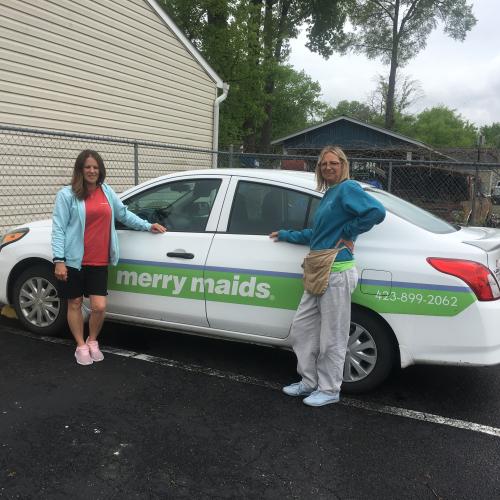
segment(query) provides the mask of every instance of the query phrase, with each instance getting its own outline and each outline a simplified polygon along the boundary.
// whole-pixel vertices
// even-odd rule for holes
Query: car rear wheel
[[[29,330],[40,335],[53,335],[61,332],[67,326],[66,317],[67,305],[66,300],[58,297],[56,279],[50,266],[40,264],[31,267],[24,271],[15,281],[13,291],[13,304],[20,322]]]
[[[371,390],[378,386],[387,378],[394,366],[397,358],[396,341],[387,324],[373,314],[353,306],[350,332],[344,370],[342,390],[347,393],[359,393]]]

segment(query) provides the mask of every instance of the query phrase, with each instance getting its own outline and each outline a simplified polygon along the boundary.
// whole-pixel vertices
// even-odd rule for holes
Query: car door
[[[232,177],[217,233],[214,238],[208,257],[205,274],[205,288],[207,315],[210,326],[217,329],[282,339],[288,336],[292,319],[303,291],[301,262],[308,251],[307,246],[274,241],[268,237],[271,232],[280,229],[291,229],[300,230],[311,225],[312,216],[320,199],[309,192],[301,191],[274,182]]]
[[[184,177],[169,179],[132,195],[123,201],[132,212],[152,223],[159,222],[168,228],[167,233],[155,234],[130,230],[122,227],[118,230],[120,243],[120,260],[118,266],[110,268],[108,310],[111,315],[138,316],[147,319],[199,326],[208,326],[205,309],[204,295],[191,285],[203,275],[203,270],[219,217],[229,177],[213,176]]]

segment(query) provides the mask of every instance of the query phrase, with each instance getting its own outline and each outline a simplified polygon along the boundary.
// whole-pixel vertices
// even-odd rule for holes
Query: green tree
[[[282,66],[289,54],[289,40],[297,36],[301,25],[306,25],[310,37],[322,38],[324,30],[334,34],[328,37],[330,41],[340,45],[345,36],[343,27],[346,17],[344,6],[352,0],[161,0],[161,3],[221,77],[231,85],[229,96],[221,110],[221,141],[240,136],[247,150],[268,151],[273,133],[273,117],[278,79],[282,77]],[[226,124],[233,128],[229,131]]]
[[[413,114],[396,112],[394,115],[394,128],[393,130],[409,137],[415,137],[415,125],[417,120],[417,116]],[[380,116],[380,125],[383,126],[384,124],[384,117]]]
[[[321,88],[318,82],[314,81],[306,74],[302,71],[298,72],[288,65],[284,65],[279,67],[276,73],[276,83],[273,98],[273,138],[282,137],[307,127],[314,123],[323,111],[324,103],[320,100]]]
[[[436,147],[473,147],[476,141],[477,133],[476,127],[471,123],[466,120],[454,110],[448,108],[444,106],[439,106],[425,110],[416,116],[415,122],[409,135],[416,139]]]
[[[374,124],[380,124],[380,119],[376,112],[367,104],[354,100],[355,101],[341,100],[335,107],[327,106],[324,110],[320,121],[327,121],[340,116],[345,116],[357,119],[364,122]]]
[[[396,82],[394,93],[394,113],[401,115],[407,112],[408,108],[424,96],[419,80],[412,79],[407,75],[402,75]],[[369,105],[377,114],[384,115],[387,104],[389,85],[387,80],[384,76],[379,74],[376,78],[377,85],[375,89],[369,97]]]
[[[260,0],[245,1],[205,0],[161,0],[161,5],[173,18],[191,42],[201,53],[222,79],[230,85],[229,94],[220,111],[220,124],[219,143],[223,145],[240,142],[253,136],[265,117],[263,107],[264,98],[263,75],[261,64],[261,46],[259,28],[262,22]]]
[[[490,125],[481,127],[480,132],[485,138],[485,142],[486,146],[500,148],[500,122],[495,122]]]
[[[261,0],[264,11],[262,28],[263,48],[263,65],[265,73],[265,82],[264,86],[265,98],[265,113],[266,117],[262,127],[259,144],[259,149],[264,152],[268,150],[273,132],[273,96],[276,86],[277,67],[285,62],[289,54],[289,40],[298,36],[300,26],[305,25],[309,41],[318,40],[326,35],[341,47],[346,39],[344,28],[347,12],[345,7],[352,0]]]
[[[387,82],[387,92],[385,106],[385,128],[394,129],[395,95],[398,68],[406,64],[426,47],[428,37],[441,21],[444,25],[444,32],[453,39],[463,41],[468,33],[477,22],[472,12],[472,5],[466,0],[352,0],[349,15],[353,28],[349,46],[354,51],[363,53],[370,59],[380,58],[390,67]],[[345,51],[347,47],[343,44],[337,48],[333,45],[329,46],[330,51],[336,50]]]

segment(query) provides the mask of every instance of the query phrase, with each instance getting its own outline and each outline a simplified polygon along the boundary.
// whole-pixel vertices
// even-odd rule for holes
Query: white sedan
[[[109,273],[108,319],[168,330],[289,348],[290,325],[303,290],[301,262],[308,249],[304,246],[272,242],[268,234],[281,228],[301,230],[309,225],[322,195],[316,191],[313,173],[272,170],[217,169],[175,173],[148,181],[123,193],[121,197],[131,211],[152,222],[160,222],[169,228],[167,233],[159,235],[119,228],[120,262]],[[381,383],[395,365],[406,367],[413,364],[491,365],[500,363],[500,230],[456,227],[388,193],[368,186],[362,186],[387,207],[386,220],[358,239],[355,254],[360,280],[352,299],[352,320],[349,344],[345,365],[343,390],[351,392],[367,391]],[[0,302],[13,304],[22,326],[41,334],[53,334],[66,327],[66,303],[57,296],[50,245],[51,220],[44,220],[19,227],[3,236],[0,251]]]

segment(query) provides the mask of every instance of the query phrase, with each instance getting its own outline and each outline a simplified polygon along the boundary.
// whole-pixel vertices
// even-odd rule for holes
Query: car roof
[[[217,168],[215,169],[202,169],[181,171],[173,172],[157,178],[157,180],[186,175],[218,175],[241,176],[258,179],[279,181],[289,183],[308,188],[314,188],[316,184],[315,181],[314,173],[308,172],[286,170],[268,169],[242,168]]]
[[[150,179],[138,185],[121,192],[121,196],[127,195],[133,192],[138,188],[152,184],[156,184],[160,181],[187,176],[197,175],[200,176],[218,176],[222,175],[244,177],[251,179],[267,180],[289,184],[294,186],[311,190],[317,190],[317,186],[314,172],[273,169],[239,168],[210,168],[206,169],[186,170],[175,171],[165,175]],[[368,187],[364,183],[357,181],[362,187]]]

